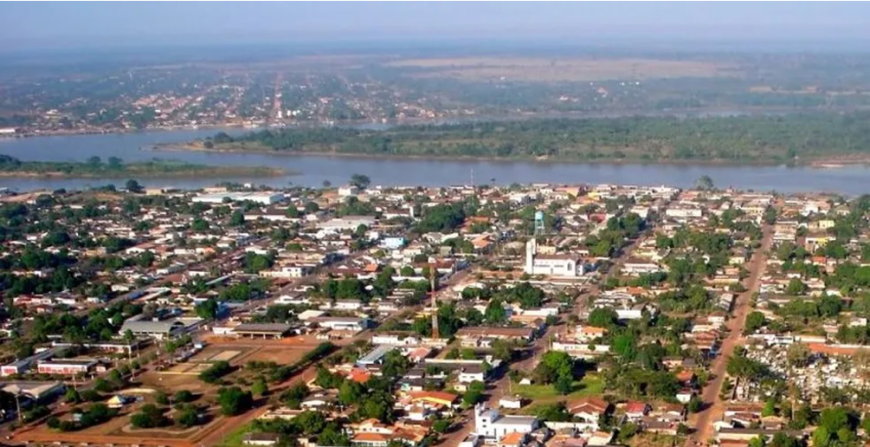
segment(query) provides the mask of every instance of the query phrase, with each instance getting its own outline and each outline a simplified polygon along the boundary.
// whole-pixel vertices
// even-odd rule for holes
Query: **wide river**
[[[709,175],[719,187],[731,186],[759,191],[801,192],[822,191],[853,195],[870,193],[870,169],[862,166],[849,166],[835,169],[791,168],[780,166],[748,167],[742,166],[645,165],[546,163],[518,161],[463,161],[404,159],[385,159],[284,155],[154,151],[147,149],[158,143],[181,143],[215,134],[216,129],[118,134],[44,137],[17,139],[0,139],[0,153],[31,161],[83,161],[92,156],[99,156],[105,161],[112,155],[129,162],[163,158],[213,165],[270,166],[296,171],[299,175],[259,178],[199,178],[145,179],[140,181],[147,186],[175,187],[189,189],[213,185],[221,181],[250,182],[278,187],[293,185],[321,186],[326,179],[334,185],[344,184],[354,173],[364,174],[370,177],[374,185],[419,185],[434,186],[468,184],[473,180],[476,184],[493,183],[500,184],[541,182],[560,183],[604,183],[690,187],[701,175]],[[112,183],[122,185],[127,179],[0,178],[0,186],[21,192],[39,189],[80,189]]]

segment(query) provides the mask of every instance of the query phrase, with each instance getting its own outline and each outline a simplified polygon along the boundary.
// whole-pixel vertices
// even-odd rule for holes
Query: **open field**
[[[418,77],[451,77],[470,81],[500,79],[512,81],[555,82],[566,81],[589,81],[624,78],[635,79],[734,76],[739,74],[728,64],[699,61],[636,59],[525,58],[462,57],[460,58],[443,58],[409,59],[390,62],[386,66],[419,69],[413,76]]]
[[[189,362],[200,363],[208,363],[220,361],[226,361],[231,362],[238,357],[248,353],[251,348],[241,347],[232,347],[224,345],[212,345],[207,347],[189,360]]]
[[[142,405],[134,405],[123,409],[120,414],[105,423],[74,432],[58,432],[49,428],[44,424],[38,425],[17,435],[16,439],[24,440],[36,443],[49,443],[60,442],[73,444],[86,443],[103,445],[108,444],[115,444],[164,445],[170,447],[183,447],[196,445],[195,441],[197,437],[212,431],[221,423],[222,417],[217,417],[205,425],[188,429],[182,429],[178,427],[168,427],[164,429],[138,430],[130,428],[130,416]]]
[[[574,382],[573,391],[567,395],[560,395],[552,385],[512,385],[512,393],[534,400],[536,404],[562,400],[568,400],[602,394],[605,386],[603,378],[593,375],[586,375],[582,380]]]
[[[285,346],[314,347],[322,342],[316,339],[313,335],[304,335],[287,337],[279,339],[243,338],[206,334],[201,338],[210,345],[202,352],[211,352],[210,349],[218,348],[225,349],[257,348],[267,346]],[[198,354],[195,358],[199,358]]]
[[[640,433],[630,439],[627,443],[630,447],[669,447],[682,444],[685,438],[684,436],[674,436],[650,433]]]
[[[309,348],[277,347],[264,347],[257,350],[246,357],[245,361],[275,362],[281,365],[291,364],[299,360],[305,353],[309,351]]]
[[[200,370],[193,368],[207,368],[207,365],[200,365],[189,363],[183,363],[167,371],[148,371],[139,376],[143,387],[154,388],[169,393],[183,389],[199,394],[208,392],[216,388],[201,381],[198,377]]]

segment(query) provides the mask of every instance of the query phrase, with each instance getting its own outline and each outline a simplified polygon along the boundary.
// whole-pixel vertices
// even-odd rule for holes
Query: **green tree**
[[[141,408],[139,412],[132,415],[130,420],[132,425],[137,428],[154,428],[169,425],[170,422],[168,418],[163,415],[163,410],[152,404],[146,404]]]
[[[434,422],[432,428],[436,433],[443,434],[447,432],[452,424],[449,420],[439,419]]]
[[[191,229],[196,232],[200,233],[208,231],[210,227],[209,222],[201,218],[196,217],[191,224]]]
[[[253,403],[253,398],[250,392],[243,391],[237,386],[219,389],[218,394],[218,402],[221,408],[222,414],[226,416],[235,416],[243,413],[250,409]]]
[[[368,176],[360,174],[352,174],[351,178],[349,183],[354,186],[360,189],[365,189],[370,185],[371,181]]]
[[[844,428],[851,430],[857,425],[857,418],[855,415],[853,410],[846,407],[838,406],[823,409],[819,416],[819,421],[818,425],[827,429],[829,433],[835,433]]]
[[[409,359],[398,350],[394,349],[386,354],[383,363],[382,372],[385,377],[401,377],[410,369],[412,365]]]
[[[73,388],[69,388],[66,392],[64,400],[68,403],[78,403],[82,401],[82,399],[80,395],[77,390]]]
[[[807,288],[806,284],[798,278],[792,278],[789,282],[786,289],[786,293],[792,295],[802,295],[806,292]]]
[[[361,401],[363,396],[365,393],[365,388],[360,384],[356,382],[348,380],[346,380],[340,385],[338,397],[340,402],[345,405],[352,405]]]
[[[198,425],[200,421],[198,411],[195,407],[191,406],[190,407],[186,407],[179,411],[179,412],[175,419],[180,426],[187,428],[192,427]]]
[[[766,322],[765,317],[762,313],[757,311],[753,311],[746,317],[745,328],[744,333],[749,334],[753,333],[762,327],[763,327]]]
[[[614,352],[627,361],[633,361],[637,354],[636,343],[636,339],[634,335],[630,333],[625,333],[615,336],[613,343],[613,348]]]
[[[607,308],[596,308],[591,311],[587,320],[590,326],[596,327],[607,328],[613,327],[616,323],[618,319],[618,315],[613,309]]]
[[[796,367],[804,367],[808,366],[811,353],[808,347],[802,343],[793,343],[788,349],[786,354],[789,365]]]
[[[762,417],[767,417],[776,415],[776,401],[773,399],[768,399],[765,403],[761,413]]]
[[[142,192],[143,188],[136,180],[132,179],[131,179],[126,182],[125,187],[128,191],[135,193],[138,193]]]
[[[240,227],[245,225],[245,218],[244,213],[240,210],[235,210],[231,216],[229,223],[230,226],[236,227]]]
[[[715,186],[712,178],[707,175],[703,175],[696,181],[695,186],[696,189],[705,190],[714,190]]]
[[[268,386],[264,378],[258,377],[255,381],[252,386],[251,391],[255,396],[262,396],[267,395],[269,391]]]
[[[464,407],[470,407],[474,405],[482,400],[485,389],[485,384],[478,381],[474,381],[469,385],[467,390],[463,397],[462,402]]]
[[[502,339],[496,339],[492,344],[492,353],[493,357],[504,362],[510,361],[513,357],[514,353],[514,349],[512,343]]]
[[[492,324],[504,324],[507,320],[507,315],[502,303],[500,299],[492,299],[488,304],[485,310],[484,315],[484,319],[487,323]]]
[[[223,361],[219,361],[214,363],[208,368],[204,370],[199,374],[199,378],[206,383],[218,383],[222,377],[230,373],[233,369],[229,362]]]
[[[199,304],[195,307],[195,311],[198,317],[208,320],[214,319],[217,315],[219,310],[219,305],[217,301],[213,298],[208,298],[207,300]]]
[[[191,392],[187,390],[181,390],[176,392],[172,400],[177,403],[189,403],[195,400],[195,395]]]
[[[829,447],[832,442],[832,437],[830,432],[825,426],[820,426],[813,432],[812,439],[812,443],[813,447]]]
[[[570,394],[573,390],[573,378],[569,376],[559,375],[553,385],[555,389],[559,394],[564,395]]]

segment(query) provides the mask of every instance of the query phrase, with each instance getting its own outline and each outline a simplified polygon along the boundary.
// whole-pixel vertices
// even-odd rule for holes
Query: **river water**
[[[161,151],[143,150],[159,143],[181,143],[215,134],[216,129],[117,134],[42,137],[18,139],[0,139],[0,152],[23,160],[44,161],[83,161],[92,156],[100,156],[105,161],[112,155],[129,162],[163,158],[210,165],[270,166],[296,171],[301,174],[276,177],[254,178],[237,177],[221,179],[205,178],[141,179],[146,186],[175,187],[189,189],[213,185],[221,181],[250,182],[282,188],[290,184],[320,187],[326,179],[334,185],[344,184],[354,173],[364,174],[370,177],[374,185],[410,185],[441,186],[463,184],[493,183],[500,184],[541,182],[560,183],[604,183],[690,187],[701,175],[709,175],[718,187],[731,186],[759,191],[804,192],[821,191],[853,195],[870,193],[870,169],[862,166],[849,166],[833,169],[775,166],[754,167],[742,166],[539,163],[524,161],[462,161],[405,159],[386,159],[310,156]],[[19,191],[42,189],[81,189],[113,183],[121,186],[127,179],[88,179],[10,178],[0,177],[0,186]],[[232,134],[244,132],[237,129],[227,132]]]

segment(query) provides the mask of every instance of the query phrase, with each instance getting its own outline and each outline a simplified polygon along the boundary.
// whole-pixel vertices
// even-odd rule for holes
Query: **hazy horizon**
[[[870,5],[863,3],[768,3],[647,2],[591,3],[444,3],[422,2],[386,3],[234,3],[0,3],[0,35],[7,44],[5,52],[15,52],[42,49],[150,47],[185,47],[203,45],[240,45],[312,42],[363,45],[367,43],[436,44],[440,42],[515,43],[544,43],[567,46],[599,45],[668,44],[699,49],[765,42],[809,49],[870,41]]]

